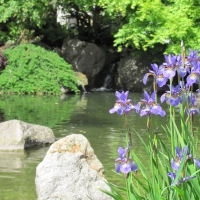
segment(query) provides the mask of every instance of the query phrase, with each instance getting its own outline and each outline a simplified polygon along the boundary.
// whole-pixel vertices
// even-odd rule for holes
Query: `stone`
[[[89,85],[88,84],[88,80],[85,74],[84,74],[80,72],[75,72],[75,74],[78,80],[78,85],[81,86],[81,90],[86,93],[87,93],[86,88],[85,90],[85,86]]]
[[[73,134],[62,138],[51,145],[43,161],[37,166],[35,184],[36,182],[36,189],[38,200],[45,200],[47,199],[52,200],[56,199],[63,200],[67,199],[72,200],[87,200],[90,198],[96,200],[111,200],[112,198],[97,189],[102,189],[109,190],[109,188],[105,182],[104,173],[104,169],[102,165],[94,153],[94,151],[91,147],[89,142],[83,135],[79,134]]]
[[[88,80],[85,74],[84,74],[80,72],[75,72],[75,74],[78,80],[78,84],[82,86],[84,86],[88,85]]]
[[[144,89],[148,91],[151,90],[152,90],[152,81],[153,81],[152,77],[149,77],[146,85],[143,84],[143,76],[147,73],[148,73],[150,68],[146,62],[137,60],[132,56],[128,56],[120,61],[119,64],[117,71],[118,73],[117,83],[116,84],[119,89],[127,90],[135,92],[142,92]]]
[[[153,91],[153,76],[149,76],[146,84],[147,85],[143,84],[143,78],[145,74],[149,72],[149,70],[153,70],[152,69],[150,62],[146,59],[145,53],[144,52],[143,57],[144,59],[139,58],[135,59],[132,55],[126,56],[122,59],[120,61],[118,64],[117,73],[118,74],[116,79],[115,80],[115,84],[118,90],[128,90],[134,92],[143,92],[144,90],[150,93],[154,92]],[[167,90],[168,90],[168,86],[164,85],[163,87],[157,87],[157,91],[160,95],[161,94]],[[173,84],[175,81],[174,79]],[[177,83],[174,84],[177,85]]]
[[[88,79],[88,86],[92,89],[95,85],[95,79],[103,68],[105,64],[106,56],[106,55],[103,49],[92,43],[88,43],[77,39],[68,39],[68,38],[63,41],[63,44],[61,50],[61,55],[68,63],[72,65],[74,71],[80,72],[86,75]]]
[[[28,147],[39,145],[39,144],[52,143],[55,141],[55,137],[52,130],[49,128],[44,126],[31,124],[18,120],[11,120],[4,122],[0,123],[0,150],[15,150],[24,149]]]

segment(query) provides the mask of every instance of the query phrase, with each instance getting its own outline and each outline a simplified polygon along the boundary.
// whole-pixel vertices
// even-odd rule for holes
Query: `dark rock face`
[[[77,39],[65,39],[62,46],[60,54],[68,63],[72,64],[74,70],[77,71],[81,72],[87,76],[88,80],[88,86],[91,88],[95,87],[95,79],[98,74],[102,69],[104,67],[105,63],[106,56],[104,51],[96,45],[91,43],[84,42]]]
[[[88,43],[77,39],[65,39],[62,46],[61,50],[58,49],[54,50],[70,64],[72,64],[74,70],[82,73],[86,75],[88,82],[87,89],[94,91],[109,91],[113,89],[122,90],[128,90],[134,92],[141,92],[144,90],[149,91],[147,92],[153,91],[153,77],[149,76],[148,80],[146,85],[143,84],[143,76],[148,73],[151,68],[150,63],[147,55],[144,51],[139,59],[129,54],[131,53],[128,49],[120,53],[110,49],[104,50],[96,45],[92,43]],[[168,88],[164,87],[165,88],[158,88],[158,92],[163,92]],[[110,82],[106,81],[109,77]],[[108,86],[104,84],[108,82]]]
[[[152,77],[149,77],[148,81],[146,85],[143,84],[143,76],[147,73],[149,72],[149,67],[147,63],[147,62],[141,60],[137,60],[132,56],[128,56],[120,61],[119,64],[117,71],[118,73],[118,77],[116,81],[116,84],[119,89],[127,90],[136,92],[140,92],[144,90],[144,89],[147,90],[147,91],[152,89]]]
[[[7,60],[0,51],[0,71],[5,69],[6,63],[7,65]]]

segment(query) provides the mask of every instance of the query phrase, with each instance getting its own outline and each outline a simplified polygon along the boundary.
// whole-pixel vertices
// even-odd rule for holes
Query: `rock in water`
[[[4,122],[0,123],[0,150],[13,150],[24,149],[27,147],[29,147],[45,143],[52,143],[55,141],[55,137],[52,130],[50,128],[43,126],[31,124],[18,120],[11,120]]]
[[[104,189],[109,190],[109,188],[105,182],[104,175],[104,169],[102,165],[95,155],[93,150],[90,145],[89,141],[81,134],[73,134],[61,139],[52,144],[45,157],[43,161],[37,166],[35,184],[36,182],[36,189],[38,197],[38,200],[59,200],[87,200],[90,198],[93,200],[111,200],[112,198],[97,189]]]

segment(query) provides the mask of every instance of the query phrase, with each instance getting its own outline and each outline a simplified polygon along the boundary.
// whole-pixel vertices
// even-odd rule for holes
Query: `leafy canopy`
[[[68,0],[22,0],[18,1],[14,0],[0,0],[0,30],[0,41],[5,41],[9,39],[14,39],[15,41],[25,34],[34,34],[35,29],[40,29],[49,23],[49,20],[55,18],[57,6],[62,6],[63,10],[69,11],[73,8],[69,6],[75,4],[83,10],[90,11],[92,7],[97,6],[103,8],[110,16],[111,22],[113,18],[122,20],[122,23],[115,24],[114,26],[117,30],[113,32],[111,31],[115,36],[114,45],[121,49],[125,46],[140,49],[146,50],[150,48],[157,48],[157,45],[167,46],[166,53],[170,53],[179,54],[180,42],[182,39],[187,47],[193,49],[200,49],[200,25],[200,4],[199,0],[133,0],[97,0],[76,0],[72,1]],[[119,24],[122,27],[118,28]]]
[[[48,51],[43,48],[39,47],[32,44],[22,44],[14,48],[10,48],[3,52],[8,59],[8,63],[5,69],[0,76],[0,88],[2,92],[21,93],[45,93],[56,94],[60,93],[60,85],[64,86],[77,93],[79,91],[77,87],[77,79],[70,65],[62,58],[56,53]]]
[[[112,2],[109,0],[99,0],[99,4],[103,6],[107,11],[111,15],[118,13],[125,16],[127,21],[118,31],[115,35],[115,46],[119,46],[119,50],[124,46],[122,45],[135,47],[139,49],[142,48],[145,50],[150,47],[153,48],[157,44],[169,44],[167,48],[165,53],[173,53],[178,54],[180,47],[180,41],[184,39],[185,46],[194,49],[200,49],[200,36],[199,34],[200,28],[199,24],[200,20],[200,2],[196,0],[167,0],[163,1],[157,0],[134,0],[136,1],[128,0],[121,1],[117,0],[113,0]]]
[[[70,9],[69,6],[70,0],[0,0],[0,37],[0,41],[5,42],[9,40],[15,40],[13,41],[20,40],[23,36],[29,37],[34,34],[37,29],[42,29],[42,27],[48,24],[49,27],[49,21],[56,24],[56,15],[58,6],[62,6],[64,10]],[[81,7],[86,9],[93,5],[93,0],[87,1],[83,0],[75,0],[71,2],[77,3]]]

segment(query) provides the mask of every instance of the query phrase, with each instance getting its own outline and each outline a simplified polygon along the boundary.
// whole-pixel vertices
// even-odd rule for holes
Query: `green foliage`
[[[83,1],[59,1],[58,0],[57,5],[62,8],[63,13],[68,13],[71,17],[76,19],[77,25],[72,29],[70,28],[66,31],[71,34],[73,29],[74,34],[69,36],[78,38],[78,39],[90,42],[93,42],[99,45],[113,46],[113,33],[117,33],[117,29],[123,22],[123,20],[121,16],[113,15],[115,16],[109,16],[108,13],[104,12],[103,8],[97,5],[96,6],[94,1],[89,1],[85,2]]]
[[[94,0],[85,1],[79,0],[72,1],[68,0],[52,0],[54,1],[46,0],[41,1],[37,0],[33,0],[29,1],[25,0],[18,1],[14,0],[0,0],[0,12],[1,16],[0,21],[0,42],[4,44],[9,41],[11,41],[18,44],[24,41],[30,41],[34,40],[39,39],[51,46],[61,46],[64,37],[75,37],[81,40],[90,42],[94,42],[97,44],[104,45],[108,43],[109,46],[113,45],[113,33],[116,33],[119,26],[123,25],[123,19],[120,15],[116,15],[110,16],[105,12],[101,6],[98,6],[96,1]],[[77,25],[75,29],[67,28],[67,24],[65,25],[61,25],[56,21],[57,9],[59,7],[66,13],[77,20]]]
[[[5,69],[0,76],[0,88],[2,92],[21,93],[41,93],[56,94],[60,93],[60,85],[64,86],[68,88],[72,91],[78,93],[77,84],[77,80],[74,74],[74,72],[69,64],[65,62],[63,58],[59,57],[59,55],[53,52],[48,51],[38,46],[31,44],[22,44],[16,47],[7,49],[4,54],[8,59],[8,63]]]
[[[65,38],[69,38],[70,37],[70,33],[68,32],[72,29],[68,30],[66,25],[60,25],[59,23],[55,23],[55,22],[50,19],[52,18],[48,18],[47,24],[41,28],[39,28],[35,31],[34,35],[37,37],[38,35],[39,39],[41,36],[41,41],[46,44],[50,46],[52,46],[61,47],[63,43],[63,39]]]
[[[20,23],[26,21],[24,20],[29,20],[30,23],[37,23],[35,24],[39,26],[43,23],[44,16],[47,14],[43,11],[46,11],[46,9],[49,5],[49,0],[30,0],[32,1],[24,0],[19,1],[13,0],[1,0],[0,3],[0,10],[1,18],[0,22],[6,22],[10,17],[14,17],[17,19],[17,23],[21,24]]]
[[[47,0],[22,0],[18,1],[14,0],[0,0],[0,16],[1,14],[0,22],[3,30],[0,34],[0,41],[3,40],[14,39],[16,40],[20,38],[21,32],[25,29],[34,30],[34,28],[39,27],[46,23],[46,19],[49,13],[53,6],[53,4],[48,3],[51,1]],[[7,31],[7,35],[3,34]]]
[[[150,1],[138,0],[134,1],[128,0],[121,1],[117,0],[101,0],[97,1],[93,0],[86,1],[78,0],[73,1],[67,0],[56,0],[52,1],[48,0],[30,0],[32,1],[24,0],[19,1],[13,0],[0,0],[0,13],[1,17],[0,22],[0,41],[14,40],[15,42],[20,40],[24,35],[24,30],[28,30],[32,37],[44,37],[55,45],[54,42],[57,42],[57,38],[74,35],[80,39],[101,44],[109,43],[109,45],[113,45],[113,34],[115,34],[114,44],[120,51],[124,46],[136,49],[144,49],[145,51],[154,48],[158,45],[162,45],[166,48],[165,53],[172,53],[177,54],[179,51],[180,41],[183,40],[188,48],[195,49],[200,49],[200,37],[199,33],[200,13],[200,3],[196,0],[191,1],[187,0],[170,0],[162,1],[156,0]],[[60,27],[56,22],[56,10],[59,5],[66,11],[76,18],[78,23],[78,34],[65,29],[65,27]],[[57,28],[62,31],[56,32]],[[87,13],[92,13],[92,17]]]
[[[199,30],[200,14],[200,10],[199,1],[195,1],[183,0],[185,1],[174,0],[160,1],[156,0],[150,1],[138,0],[134,1],[126,0],[122,2],[117,0],[112,1],[112,3],[108,0],[100,0],[99,4],[103,6],[111,16],[117,13],[126,16],[127,22],[120,28],[115,36],[115,45],[122,49],[123,46],[131,46],[138,49],[142,48],[145,50],[148,48],[153,48],[157,44],[168,44],[167,48],[165,53],[171,53],[178,54],[180,47],[180,41],[183,40],[188,48],[199,49],[200,47],[199,43],[200,39]]]
[[[0,23],[0,42],[4,42],[11,40],[15,42],[19,42],[24,36],[24,30],[28,30],[28,31],[33,33],[31,40],[38,36],[43,37],[49,36],[44,32],[49,30],[53,27],[55,27],[54,31],[49,33],[51,36],[47,39],[53,38],[54,41],[57,35],[61,36],[62,34],[57,33],[57,28],[62,29],[56,22],[57,8],[58,6],[62,6],[66,11],[66,7],[70,11],[69,3],[72,2],[78,5],[83,10],[87,10],[93,6],[93,0],[88,1],[74,0],[76,1],[64,0],[22,0],[18,1],[14,0],[0,0],[0,16],[1,14]],[[37,35],[42,34],[44,35]],[[62,27],[65,28],[67,27]]]

